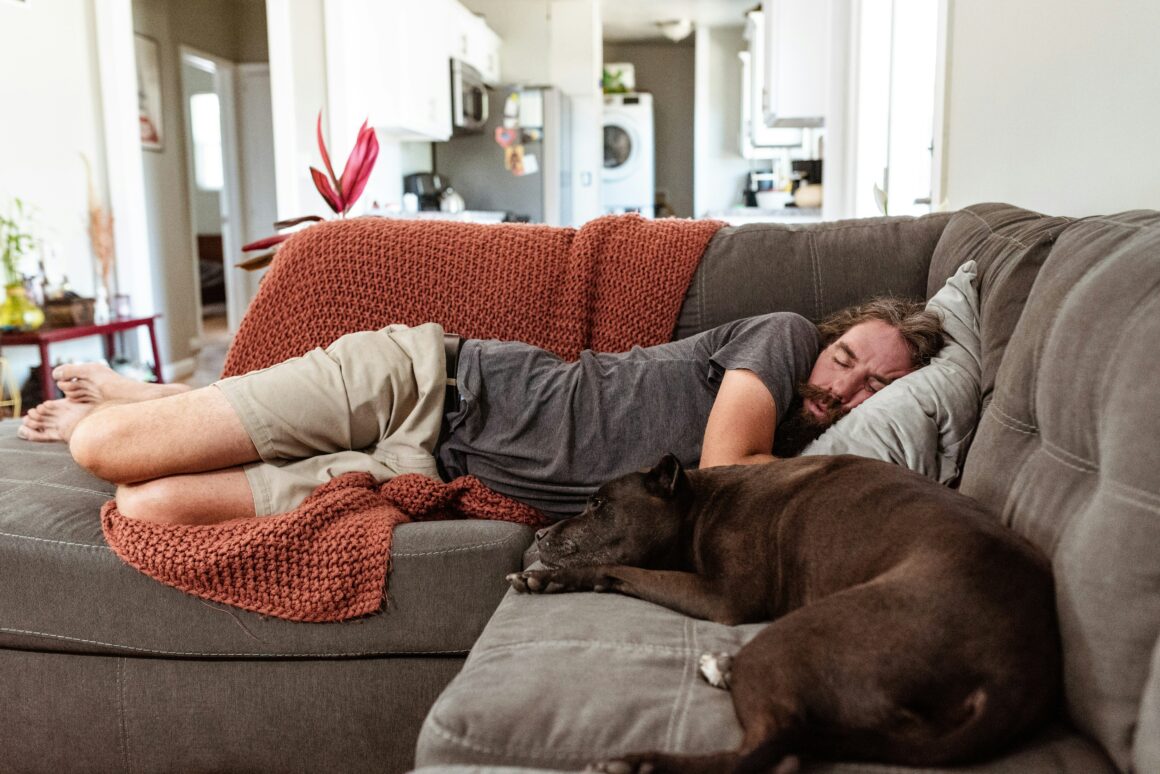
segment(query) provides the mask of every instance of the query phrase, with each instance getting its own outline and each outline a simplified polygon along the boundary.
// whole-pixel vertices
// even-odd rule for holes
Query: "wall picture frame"
[[[163,124],[162,117],[160,55],[158,41],[145,35],[135,34],[135,53],[139,111],[140,140],[143,150],[161,151],[163,147]]]

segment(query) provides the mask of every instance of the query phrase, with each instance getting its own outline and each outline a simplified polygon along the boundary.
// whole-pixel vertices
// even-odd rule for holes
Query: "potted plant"
[[[19,269],[23,257],[32,250],[35,240],[28,226],[28,216],[23,201],[16,197],[9,215],[0,214],[0,266],[5,292],[3,303],[0,307],[0,330],[35,330],[45,321],[43,311],[27,296],[23,276]]]

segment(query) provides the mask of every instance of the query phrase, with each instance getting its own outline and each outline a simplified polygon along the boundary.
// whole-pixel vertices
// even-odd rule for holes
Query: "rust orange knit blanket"
[[[578,229],[516,224],[491,225],[365,218],[316,224],[284,243],[252,303],[227,356],[223,376],[249,372],[326,345],[347,332],[432,321],[467,338],[497,338],[527,341],[574,360],[584,348],[613,352],[668,341],[698,261],[721,222],[613,216],[595,220]],[[197,596],[273,616],[299,621],[337,621],[379,610],[384,595],[393,525],[409,520],[450,517],[503,519],[531,525],[541,522],[538,512],[491,491],[470,477],[446,484],[415,476],[402,476],[378,487],[367,477],[351,473],[321,487],[293,513],[208,526],[155,525],[125,518],[111,502],[101,511],[105,540],[123,560],[155,579]]]

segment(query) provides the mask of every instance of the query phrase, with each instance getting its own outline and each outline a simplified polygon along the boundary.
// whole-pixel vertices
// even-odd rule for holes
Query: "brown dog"
[[[1037,726],[1051,711],[1059,692],[1061,661],[1051,572],[1046,559],[972,500],[895,465],[852,456],[794,458],[766,464],[685,472],[671,455],[652,470],[620,477],[601,487],[583,514],[540,532],[537,545],[546,568],[508,575],[511,586],[523,592],[611,591],[638,597],[695,617],[731,624],[774,621],[732,657],[712,653],[702,658],[702,671],[711,682],[728,686],[745,735],[739,750],[704,756],[644,753],[597,765],[599,772],[749,772],[793,767],[798,754],[912,765],[954,764],[991,756]]]

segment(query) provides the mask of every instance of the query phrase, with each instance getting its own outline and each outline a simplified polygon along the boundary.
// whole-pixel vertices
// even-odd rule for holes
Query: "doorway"
[[[183,45],[181,49],[181,79],[186,121],[186,156],[188,169],[190,218],[197,292],[200,350],[198,372],[219,369],[229,342],[257,289],[261,274],[237,269],[242,245],[265,234],[276,217],[272,147],[269,65],[264,63],[236,64]]]
[[[219,335],[229,331],[226,280],[226,255],[234,254],[236,246],[231,244],[227,252],[226,243],[234,241],[228,225],[234,220],[229,203],[236,197],[228,195],[225,179],[227,172],[223,155],[223,138],[230,130],[224,123],[233,119],[232,112],[221,110],[228,98],[226,84],[232,77],[232,64],[183,46],[181,50],[181,81],[186,120],[186,156],[188,169],[190,218],[193,232],[197,302],[203,342],[208,335]]]

